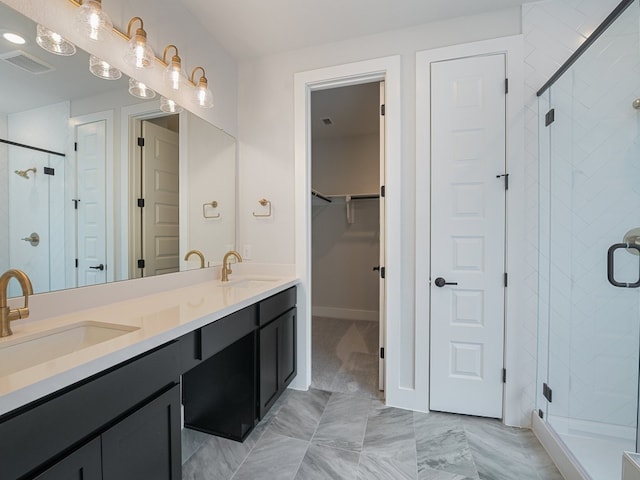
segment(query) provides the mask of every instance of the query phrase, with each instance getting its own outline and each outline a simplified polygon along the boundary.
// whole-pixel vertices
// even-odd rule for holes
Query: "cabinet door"
[[[102,480],[102,473],[100,443],[100,438],[96,438],[79,449],[69,455],[35,478],[34,480]]]
[[[259,395],[260,401],[259,416],[261,420],[277,398],[279,387],[278,364],[279,322],[276,320],[266,326],[260,329],[259,340],[260,338],[259,351],[260,349],[259,366],[260,373],[259,376]]]
[[[278,389],[282,391],[292,380],[296,375],[296,308],[290,310],[278,319],[279,327],[278,352],[278,370],[279,382]]]
[[[105,432],[102,437],[103,480],[138,480],[143,479],[166,480],[177,480],[181,479],[180,393],[179,384],[169,390],[130,415]]]

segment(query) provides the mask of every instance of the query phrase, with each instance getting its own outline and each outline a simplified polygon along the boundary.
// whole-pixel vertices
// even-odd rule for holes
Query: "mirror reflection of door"
[[[106,268],[113,267],[106,264],[106,206],[105,202],[106,122],[103,120],[79,125],[76,128],[76,170],[77,196],[75,200],[77,219],[77,286],[93,285],[106,282]]]
[[[143,141],[139,141],[140,149],[140,193],[138,207],[140,214],[140,226],[136,230],[135,248],[140,277],[178,272],[180,264],[179,239],[179,150],[178,115],[174,115],[141,121],[141,129]]]

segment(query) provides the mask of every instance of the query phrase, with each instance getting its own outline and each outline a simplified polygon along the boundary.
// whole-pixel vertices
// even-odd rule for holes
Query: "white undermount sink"
[[[280,281],[280,278],[274,277],[243,277],[236,280],[230,280],[230,281],[221,283],[219,286],[225,287],[244,288],[258,288],[267,286],[270,284]]]
[[[100,322],[84,321],[13,339],[10,337],[4,341],[0,342],[0,376],[8,375],[80,350],[112,339],[139,329],[138,327]]]

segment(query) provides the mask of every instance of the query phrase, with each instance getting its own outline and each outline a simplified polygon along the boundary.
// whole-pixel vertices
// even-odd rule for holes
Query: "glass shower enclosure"
[[[537,409],[539,414],[586,473],[594,480],[620,479],[622,451],[637,451],[640,329],[640,153],[640,65],[639,4],[638,0],[623,2],[587,44],[578,59],[553,79],[539,93],[539,232],[539,293]]]

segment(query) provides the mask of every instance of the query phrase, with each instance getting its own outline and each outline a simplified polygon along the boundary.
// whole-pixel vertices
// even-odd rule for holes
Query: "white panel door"
[[[101,121],[78,125],[76,129],[77,150],[76,154],[77,170],[77,220],[78,224],[77,255],[78,260],[77,281],[78,287],[106,282],[106,222],[105,181],[106,145],[105,141],[106,121]]]
[[[431,63],[431,133],[432,155],[431,217],[432,221],[431,262],[431,313],[430,409],[457,413],[502,418],[504,318],[505,198],[505,156],[505,55],[498,54]]]
[[[145,144],[142,150],[142,194],[146,204],[142,211],[142,233],[143,257],[145,261],[144,276],[149,276],[179,271],[180,258],[179,251],[179,138],[177,133],[149,122],[142,121],[142,132]]]

